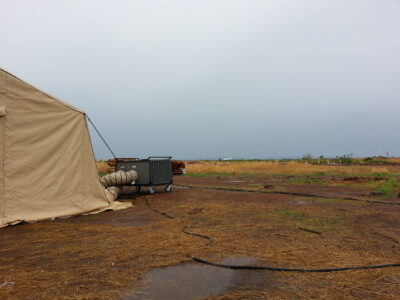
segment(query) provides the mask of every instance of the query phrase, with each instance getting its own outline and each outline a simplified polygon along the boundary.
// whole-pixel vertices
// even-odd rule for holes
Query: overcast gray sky
[[[224,157],[255,158],[301,156],[306,153],[333,156],[352,153],[356,156],[378,155],[383,154],[400,155],[400,2],[396,0],[268,0],[202,0],[84,1],[0,0],[0,66],[41,89],[87,112],[120,157],[145,157],[149,155],[172,155],[179,159],[199,159]],[[111,157],[104,146],[92,133],[97,158]]]

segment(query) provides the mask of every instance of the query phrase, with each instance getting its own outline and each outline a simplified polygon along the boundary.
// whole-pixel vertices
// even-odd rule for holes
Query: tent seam
[[[3,117],[1,117],[2,127],[2,171],[2,182],[3,186],[2,193],[3,198],[2,205],[3,205],[2,212],[2,218],[5,223],[7,223],[6,216],[6,211],[5,213],[6,207],[5,202],[6,200],[5,195],[6,195],[5,190],[6,189],[5,184],[5,158],[4,160],[5,152],[5,116]]]
[[[110,204],[112,203],[109,199],[106,193],[106,190],[101,183],[100,177],[98,173],[97,163],[95,157],[95,155],[92,142],[90,133],[86,117],[87,119],[86,113],[83,113],[84,117],[85,124],[89,139],[90,143],[90,147],[93,155],[93,160],[95,167],[96,165],[96,170],[98,178],[99,183],[102,188],[104,195],[108,203]]]

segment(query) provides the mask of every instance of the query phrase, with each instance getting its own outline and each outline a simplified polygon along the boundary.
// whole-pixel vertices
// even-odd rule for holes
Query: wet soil
[[[131,296],[125,297],[124,300],[159,299],[168,300],[185,299],[189,300],[221,295],[229,292],[241,290],[252,290],[273,289],[280,285],[275,279],[278,274],[262,273],[255,271],[240,271],[215,267],[191,262],[187,262],[176,265],[162,268],[154,269],[147,273],[142,283],[144,287]],[[256,259],[251,257],[232,257],[222,259],[221,263],[239,265],[247,265],[255,263]]]
[[[237,271],[196,264],[188,258],[188,254],[217,262],[227,262],[232,258],[237,263],[287,267],[320,268],[391,263],[400,262],[400,206],[378,204],[337,199],[365,192],[360,187],[305,184],[291,184],[280,177],[251,178],[231,176],[227,178],[200,178],[180,177],[175,179],[176,184],[188,185],[260,189],[269,184],[268,190],[281,189],[324,195],[329,198],[307,197],[277,194],[243,193],[230,191],[176,188],[172,192],[146,196],[151,207],[148,206],[142,195],[130,194],[125,201],[132,201],[134,206],[124,210],[37,223],[12,226],[0,229],[0,299],[198,299],[288,299],[311,298],[344,299],[395,299],[400,297],[398,268],[363,270],[328,274],[276,273],[265,271]],[[213,242],[181,232],[186,225],[190,232],[210,236]],[[155,211],[152,207],[175,218],[169,219]],[[322,234],[315,234],[298,228],[313,230]]]
[[[361,197],[371,192],[372,189],[361,188],[349,186],[346,187],[322,184],[304,184],[298,183],[294,184],[287,180],[293,180],[295,176],[285,177],[256,177],[252,178],[240,177],[235,181],[234,176],[218,177],[199,178],[195,177],[182,177],[175,180],[175,184],[181,184],[214,187],[232,187],[246,189],[273,191],[282,191],[315,194],[330,197],[344,197],[359,196]],[[339,181],[333,181],[336,183]]]

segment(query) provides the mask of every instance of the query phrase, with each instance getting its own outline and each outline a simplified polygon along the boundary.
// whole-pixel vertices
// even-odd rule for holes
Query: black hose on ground
[[[187,231],[188,226],[184,226],[182,229],[182,232],[186,234],[196,236],[201,238],[206,239],[208,240],[207,244],[209,244],[213,243],[213,239],[205,235],[194,233]]]
[[[273,191],[268,191],[250,190],[230,188],[218,187],[203,187],[197,186],[179,185],[175,185],[175,187],[185,188],[198,189],[217,190],[228,191],[239,192],[254,193],[273,194],[277,194],[297,196],[307,197],[312,198],[316,198],[331,199],[334,197],[330,197],[321,195],[302,193],[293,192]],[[354,201],[358,201],[371,203],[389,205],[400,205],[400,202],[393,202],[379,201],[367,199],[362,199],[349,197],[339,198],[335,197],[334,199],[349,200]]]
[[[344,271],[359,270],[364,270],[379,269],[393,267],[400,267],[400,263],[384,264],[379,265],[363,266],[353,266],[337,268],[325,268],[315,269],[293,268],[285,268],[277,267],[259,266],[237,265],[232,265],[226,264],[216,263],[209,261],[187,254],[187,257],[198,263],[200,263],[208,265],[222,268],[226,268],[236,270],[264,270],[268,271],[289,272],[317,273],[338,272]],[[181,229],[183,233],[203,238],[208,240],[208,244],[213,243],[213,239],[205,235],[193,233],[186,230],[187,226],[185,226]],[[163,216],[169,219],[178,219],[154,208],[150,203],[144,195],[145,203],[154,211]]]
[[[176,187],[198,189],[219,190],[226,191],[243,192],[250,193],[254,193],[275,194],[291,195],[295,196],[312,197],[324,198],[328,198],[330,197],[320,195],[301,193],[293,192],[273,191],[265,191],[253,190],[237,189],[233,188],[215,187],[201,187],[197,186],[177,185],[175,184]]]
[[[305,228],[301,227],[300,227],[297,229],[304,231],[316,234],[323,234],[321,232]]]
[[[233,265],[216,263],[212,262],[199,258],[189,255],[186,256],[197,262],[217,267],[226,268],[237,270],[267,270],[271,271],[294,272],[308,272],[319,273],[334,272],[355,270],[374,269],[379,269],[391,267],[400,267],[400,263],[387,264],[379,265],[363,266],[349,267],[336,268],[314,269],[292,268],[269,267],[267,266],[257,266],[237,265]]]
[[[143,195],[145,202],[149,208],[156,212],[157,213],[164,216],[165,217],[169,219],[176,219],[176,217],[174,217],[166,213],[160,211],[154,208],[150,203],[146,196]]]
[[[169,219],[176,219],[176,217],[174,217],[164,212],[159,211],[159,210],[154,208],[151,204],[146,196],[143,196],[146,204],[148,204],[146,205],[155,212]],[[182,227],[181,231],[186,234],[196,236],[208,240],[208,244],[214,243],[213,242],[212,238],[208,237],[208,236],[191,232],[187,230],[188,226],[183,226],[185,227]]]

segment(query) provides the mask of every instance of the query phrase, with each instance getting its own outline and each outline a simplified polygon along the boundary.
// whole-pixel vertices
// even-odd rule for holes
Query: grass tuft
[[[295,178],[293,179],[288,179],[287,181],[288,183],[299,184],[303,183],[310,184],[315,184],[320,185],[324,182],[318,179],[310,178]]]
[[[112,168],[108,165],[106,161],[105,161],[99,160],[101,161],[97,161],[97,165],[98,171],[100,176],[103,176],[109,173],[110,173]]]
[[[398,180],[394,178],[392,178],[384,181],[381,186],[376,190],[379,192],[385,193],[383,194],[386,196],[394,196],[400,185]]]

